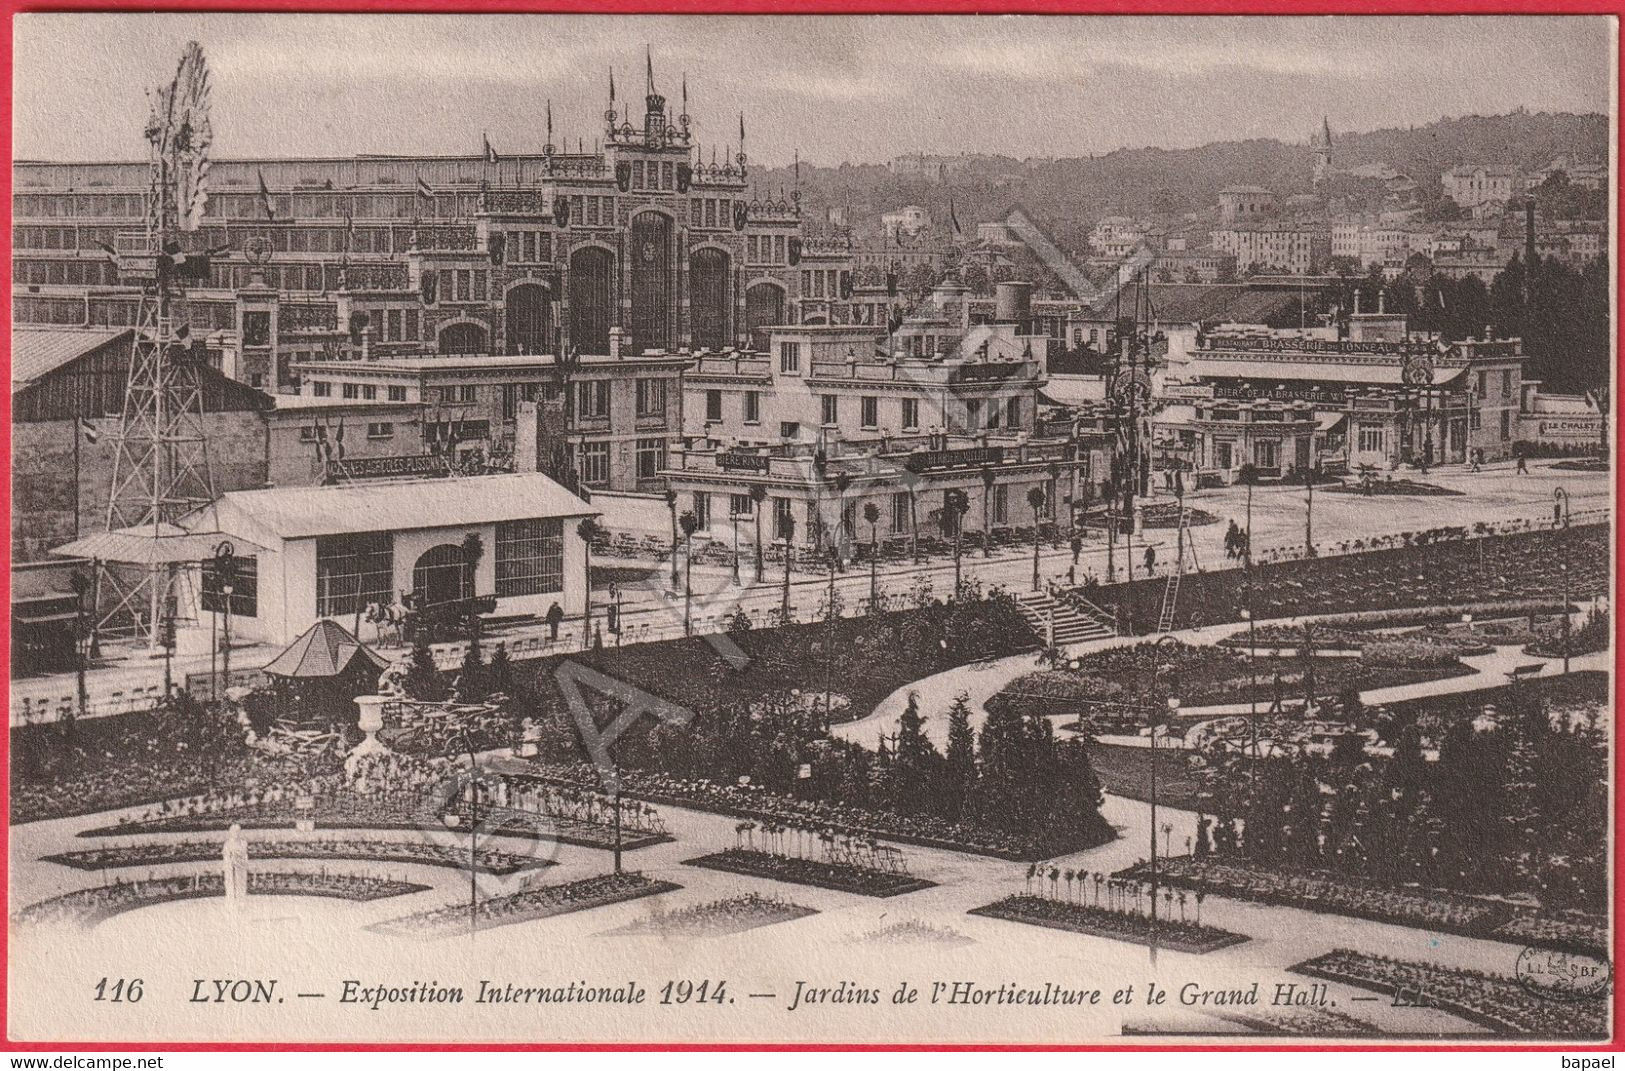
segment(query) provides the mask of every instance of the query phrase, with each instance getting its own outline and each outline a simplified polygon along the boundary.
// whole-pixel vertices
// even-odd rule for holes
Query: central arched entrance
[[[633,353],[639,353],[646,349],[670,349],[673,303],[672,268],[672,226],[669,218],[656,212],[644,212],[634,218],[630,230],[632,330]]]
[[[614,257],[608,250],[593,246],[576,249],[570,256],[570,344],[586,354],[605,355],[609,354],[609,334],[612,318]]]
[[[456,544],[440,544],[423,553],[417,560],[413,569],[413,581],[414,593],[422,605],[430,606],[472,598],[473,586],[466,557],[462,547]]]
[[[752,350],[766,352],[770,343],[768,327],[785,323],[785,289],[778,284],[770,282],[759,282],[749,287],[746,292],[746,322]]]
[[[731,259],[725,251],[709,247],[694,251],[690,263],[690,304],[692,323],[692,344],[697,349],[721,350],[729,345],[730,279]]]
[[[522,283],[511,288],[507,293],[505,301],[505,317],[507,352],[511,354],[536,355],[549,352],[551,344],[551,308],[550,295],[546,287],[539,283]]]

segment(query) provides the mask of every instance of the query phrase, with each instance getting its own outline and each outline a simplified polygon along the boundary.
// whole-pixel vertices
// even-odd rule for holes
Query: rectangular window
[[[988,407],[986,427],[990,430],[998,429],[1001,425],[1003,409],[998,399],[991,399]]]
[[[632,183],[633,188],[641,189],[645,187],[645,164],[642,160],[632,161],[633,174]]]
[[[362,398],[365,400],[377,400],[377,386],[368,384],[362,387]]]
[[[415,309],[408,309],[405,313],[405,339],[410,340],[416,340],[420,339],[419,330],[419,311]]]
[[[1510,398],[1513,392],[1512,383],[1512,374],[1511,370],[1503,370],[1501,373],[1501,392],[1503,399]]]
[[[642,438],[637,440],[636,455],[637,475],[639,479],[654,479],[665,464],[665,440],[661,438]]]
[[[982,406],[980,400],[967,400],[966,405],[966,430],[973,433],[982,430]]]
[[[516,415],[518,395],[517,384],[503,384],[501,388],[503,420],[514,420]]]
[[[402,402],[406,401],[406,387],[403,385],[389,385],[387,389],[388,400],[394,402]]]
[[[709,511],[710,507],[710,496],[708,492],[697,491],[692,493],[692,511],[698,525],[698,529],[705,529],[709,527],[710,521]]]
[[[257,617],[257,559],[252,556],[235,557],[235,572],[229,602],[231,615],[238,617]],[[225,613],[227,600],[222,588],[222,579],[212,558],[205,558],[201,564],[201,608],[206,611]]]
[[[713,422],[722,421],[722,391],[718,389],[708,389],[706,393],[706,421]]]
[[[636,382],[636,416],[641,418],[664,417],[666,409],[666,383],[663,379],[639,378]]]
[[[1476,379],[1476,396],[1480,399],[1484,399],[1487,394],[1487,371],[1480,370],[1477,374]]]
[[[861,400],[861,411],[862,427],[866,429],[878,429],[878,398],[874,396],[864,396]]]
[[[459,400],[463,403],[472,403],[476,401],[477,397],[477,390],[475,385],[471,384],[460,385],[459,392]]]
[[[671,189],[675,187],[674,178],[674,165],[670,162],[663,162],[660,164],[661,174],[661,180],[660,184],[662,189]]]
[[[744,397],[744,422],[748,424],[760,424],[760,406],[761,396],[759,391],[746,391]]]
[[[891,532],[896,533],[902,533],[908,530],[910,526],[910,495],[906,492],[894,492],[891,497]]]
[[[788,540],[792,538],[793,517],[791,500],[783,497],[774,497],[773,538],[777,540]]]
[[[317,428],[313,425],[308,426],[304,426],[300,428],[300,441],[308,443],[317,441]]]
[[[1276,468],[1279,463],[1279,443],[1272,440],[1263,440],[1255,443],[1255,464],[1262,468],[1271,469]]]
[[[1503,410],[1500,415],[1500,437],[1502,441],[1507,441],[1511,439],[1511,420],[1512,414],[1510,410]]]
[[[752,517],[753,502],[749,494],[730,494],[730,517],[735,519]]]
[[[837,395],[826,394],[821,396],[821,422],[825,425],[834,425],[839,423],[839,400]]]
[[[772,261],[775,263],[783,263],[787,261],[785,236],[781,235],[777,235],[772,237],[773,250]]]
[[[392,422],[370,422],[368,426],[367,435],[368,439],[384,439],[393,437],[394,431]]]
[[[795,440],[799,438],[800,429],[799,422],[781,422],[780,427],[780,438],[787,440]]]
[[[1364,452],[1382,452],[1385,448],[1385,441],[1384,428],[1382,424],[1364,422],[1359,425],[1359,451]]]
[[[359,385],[355,383],[347,382],[342,384],[342,395],[344,399],[351,400],[359,399]]]
[[[499,597],[531,595],[563,591],[563,553],[562,520],[555,518],[500,522],[496,527],[495,565],[496,571],[495,594]]]
[[[800,370],[800,342],[780,342],[780,373],[798,374]]]
[[[907,430],[917,430],[919,426],[919,404],[917,399],[905,398],[902,402],[902,429]]]
[[[1013,431],[1021,427],[1022,406],[1020,397],[1012,397],[1007,399],[1005,404],[1006,412],[1006,417],[1005,421],[1006,427]]]
[[[998,485],[993,488],[993,524],[1009,524],[1008,489],[1007,485]]]
[[[332,385],[330,381],[312,380],[312,392],[314,397],[330,397]]]
[[[591,380],[578,383],[578,405],[579,415],[584,418],[607,418],[609,414],[609,388],[610,384],[608,380]]]
[[[340,617],[351,615],[373,601],[388,603],[394,601],[392,538],[388,532],[319,537],[316,542],[316,588],[317,616],[322,617]]]
[[[603,485],[609,482],[609,443],[605,442],[583,443],[581,449],[581,475],[584,482],[590,485]]]

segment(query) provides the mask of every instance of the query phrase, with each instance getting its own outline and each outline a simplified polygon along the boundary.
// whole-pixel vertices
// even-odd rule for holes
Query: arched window
[[[746,292],[746,321],[752,350],[766,352],[770,343],[768,327],[785,324],[785,290],[778,283],[760,282],[749,287]]]
[[[485,329],[477,324],[467,323],[455,323],[444,328],[438,335],[438,349],[441,354],[480,354],[489,353],[488,335]]]
[[[507,351],[512,354],[536,355],[549,352],[552,341],[552,320],[550,295],[546,287],[538,283],[524,283],[509,289],[505,301],[505,319]]]
[[[416,561],[413,571],[414,593],[423,605],[435,605],[473,597],[473,584],[462,547],[456,544],[440,544],[423,553]]]
[[[644,212],[634,218],[630,229],[632,345],[635,353],[648,349],[670,348],[672,315],[674,308],[672,277],[672,229],[670,219],[658,213]]]
[[[730,282],[731,258],[724,250],[704,248],[695,252],[691,258],[689,278],[693,347],[717,350],[725,348],[730,342],[731,287]]]
[[[588,246],[576,250],[570,257],[570,284],[569,288],[571,344],[587,354],[607,355],[609,351],[608,335],[612,321],[614,258],[606,249]]]

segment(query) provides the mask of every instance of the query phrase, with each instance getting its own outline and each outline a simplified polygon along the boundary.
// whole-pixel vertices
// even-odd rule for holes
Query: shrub
[[[1456,649],[1446,645],[1416,640],[1394,640],[1370,644],[1363,648],[1360,659],[1363,665],[1375,667],[1429,669],[1447,667],[1458,662]]]

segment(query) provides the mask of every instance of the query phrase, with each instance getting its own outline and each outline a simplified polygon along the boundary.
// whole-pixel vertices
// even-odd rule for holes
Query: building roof
[[[134,331],[130,328],[65,328],[18,325],[13,332],[11,362],[12,390],[14,394],[75,359]]]
[[[1323,381],[1362,385],[1399,387],[1404,385],[1400,362],[1354,363],[1307,354],[1301,359],[1212,358],[1200,350],[1191,357],[1190,374],[1206,379],[1221,378],[1290,381]],[[1465,370],[1464,365],[1439,365],[1434,368],[1431,382],[1433,386],[1445,386],[1459,378]]]
[[[470,526],[525,519],[597,516],[601,512],[542,473],[514,473],[398,482],[359,483],[311,487],[289,487],[230,492],[181,521],[192,530],[212,528],[271,546],[277,541],[361,533]]]
[[[417,356],[397,356],[362,359],[295,361],[294,366],[312,374],[327,371],[337,373],[419,374],[425,372],[482,371],[551,371],[556,361],[555,355],[448,355],[426,354]],[[581,367],[613,366],[652,361],[689,361],[690,355],[660,351],[646,354],[625,353],[619,358],[595,354],[581,356]]]
[[[1273,195],[1273,191],[1264,187],[1245,185],[1231,185],[1221,189],[1219,194],[1250,194],[1255,195],[1260,194]]]
[[[300,410],[379,409],[391,409],[404,410],[420,408],[426,403],[406,401],[394,401],[382,399],[351,399],[280,394],[272,396],[277,411]]]
[[[332,678],[347,672],[358,657],[379,671],[388,664],[386,660],[369,649],[341,626],[328,619],[321,619],[297,638],[282,652],[262,668],[263,672],[275,676],[306,679]]]

